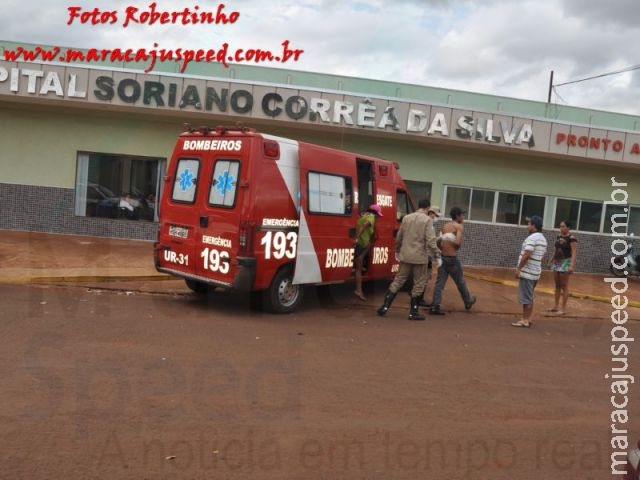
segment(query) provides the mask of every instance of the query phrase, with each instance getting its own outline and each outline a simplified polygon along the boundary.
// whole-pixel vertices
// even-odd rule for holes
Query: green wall
[[[306,129],[287,129],[275,124],[261,129],[266,132],[394,160],[400,163],[402,177],[411,180],[432,182],[432,203],[443,205],[442,186],[447,184],[588,200],[604,201],[611,197],[610,177],[629,183],[627,190],[632,204],[640,205],[640,170],[619,165],[606,166],[526,156],[432,146],[406,139],[373,138],[337,131],[321,131]],[[68,188],[75,188],[76,152],[83,151],[146,156],[165,158],[170,156],[176,137],[183,129],[183,120],[148,115],[61,109],[4,103],[0,112],[0,182]]]
[[[396,159],[402,164],[401,172],[404,178],[411,180],[431,181],[433,185],[432,202],[443,203],[441,185],[455,185],[571,198],[603,201],[611,196],[611,176],[616,176],[618,181],[625,181],[629,182],[628,192],[635,203],[640,203],[640,171],[636,168],[623,168],[580,163],[525,156],[508,156],[482,152],[475,153],[419,147],[397,149]],[[383,156],[393,153],[391,144],[384,149],[379,149]]]
[[[520,155],[513,155],[484,151],[473,152],[466,149],[436,147],[407,140],[403,141],[385,138],[371,138],[358,135],[344,135],[338,132],[319,133],[302,130],[293,132],[280,129],[274,132],[280,135],[293,136],[297,139],[318,143],[397,161],[400,165],[400,173],[406,180],[432,182],[432,203],[443,206],[443,185],[455,185],[587,200],[604,201],[610,198],[612,189],[610,178],[615,175],[617,182],[628,182],[626,190],[629,194],[631,204],[640,205],[640,170],[637,166],[627,167],[619,164],[610,166]]]
[[[155,120],[137,115],[112,114],[108,112],[76,111],[18,105],[0,105],[0,144],[2,148],[0,155],[0,182],[53,187],[75,188],[76,163],[77,151],[83,151],[169,158],[176,138],[183,129],[180,121]]]

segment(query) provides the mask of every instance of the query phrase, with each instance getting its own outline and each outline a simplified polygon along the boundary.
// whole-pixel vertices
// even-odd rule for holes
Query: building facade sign
[[[298,123],[311,123],[429,137],[459,142],[483,144],[500,148],[514,148],[545,153],[560,154],[618,162],[640,163],[640,134],[556,123],[544,120],[520,118],[504,114],[467,111],[444,106],[423,104],[392,99],[369,98],[333,92],[307,91],[293,88],[243,84],[228,80],[210,80],[191,78],[40,64],[0,62],[0,98],[7,95],[103,104],[107,103],[124,108],[146,108],[198,112],[208,114],[267,119]]]

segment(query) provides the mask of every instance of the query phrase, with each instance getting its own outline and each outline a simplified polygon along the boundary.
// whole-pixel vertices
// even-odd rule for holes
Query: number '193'
[[[267,231],[261,240],[260,244],[265,246],[265,259],[270,259],[272,256],[276,259],[281,259],[285,256],[290,259],[294,259],[296,254],[297,240],[297,233],[292,231],[288,232],[276,231],[278,232]]]
[[[207,247],[202,251],[200,256],[203,258],[203,266],[205,270],[209,270],[214,272],[218,271],[223,274],[226,274],[229,270],[229,252],[225,251],[221,252],[215,249]]]

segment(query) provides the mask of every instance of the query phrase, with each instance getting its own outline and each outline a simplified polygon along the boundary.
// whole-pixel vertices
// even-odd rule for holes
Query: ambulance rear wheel
[[[197,281],[190,279],[185,279],[186,286],[194,292],[199,294],[203,294],[208,292],[208,285],[202,282]]]
[[[282,314],[291,313],[298,309],[303,300],[303,285],[293,285],[293,270],[288,267],[279,271],[275,276],[269,288],[265,291],[264,302],[264,306],[266,310],[275,313]]]

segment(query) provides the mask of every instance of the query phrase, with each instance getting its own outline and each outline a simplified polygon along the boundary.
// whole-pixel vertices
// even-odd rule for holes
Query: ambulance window
[[[311,213],[317,213],[341,215],[350,215],[352,210],[353,191],[351,178],[314,172],[308,173],[308,208]]]
[[[232,207],[234,206],[237,188],[239,168],[240,168],[240,162],[231,160],[218,160],[215,165],[209,193],[209,204],[217,206]]]
[[[200,162],[196,159],[180,159],[177,164],[176,172],[172,194],[172,200],[180,202],[193,203],[195,198],[196,188],[198,177]]]

